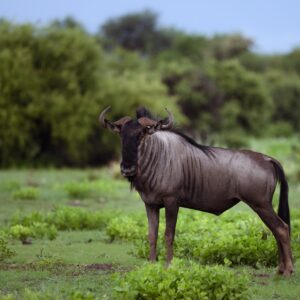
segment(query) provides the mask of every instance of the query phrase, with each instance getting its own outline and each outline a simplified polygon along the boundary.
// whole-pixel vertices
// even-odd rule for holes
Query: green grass
[[[57,239],[51,241],[44,239],[33,239],[31,244],[23,245],[20,241],[9,239],[8,247],[17,254],[0,265],[0,297],[6,294],[13,294],[17,299],[21,299],[25,288],[45,294],[49,293],[66,299],[71,292],[81,291],[85,293],[90,292],[101,298],[110,299],[112,294],[113,286],[112,276],[116,273],[125,272],[143,264],[145,260],[136,258],[132,253],[133,243],[116,241],[111,244],[103,231],[97,230],[84,230],[80,231],[59,231]],[[111,168],[100,169],[72,170],[68,169],[30,170],[0,170],[0,230],[7,227],[13,215],[18,212],[24,215],[35,211],[42,212],[48,212],[59,206],[70,207],[79,207],[88,211],[118,211],[125,215],[135,212],[144,212],[144,206],[137,193],[130,190],[129,183],[115,176],[115,169]],[[248,267],[236,267],[235,270],[245,270],[251,277],[251,294],[253,299],[300,299],[300,261],[296,261],[296,274],[290,279],[283,279],[275,276],[275,268],[263,268],[255,269]],[[290,179],[290,206],[292,212],[300,208],[300,185],[298,175],[299,166],[297,152],[294,147],[298,140],[280,140],[271,139],[262,141],[251,140],[251,147],[255,150],[266,153],[280,160],[285,168]],[[33,188],[38,192],[35,199],[19,199],[15,196],[21,189]],[[232,211],[247,211],[254,214],[247,206],[241,203],[234,207]],[[40,260],[44,258],[50,262],[49,267],[42,268],[38,267]],[[57,260],[64,265],[50,265]],[[274,202],[278,201],[278,193],[274,197]]]

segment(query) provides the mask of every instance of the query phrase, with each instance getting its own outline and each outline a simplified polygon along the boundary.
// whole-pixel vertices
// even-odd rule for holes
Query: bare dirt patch
[[[90,264],[85,266],[85,269],[90,270],[95,270],[108,271],[112,271],[114,268],[115,267],[111,264],[103,264],[93,263],[95,264]]]

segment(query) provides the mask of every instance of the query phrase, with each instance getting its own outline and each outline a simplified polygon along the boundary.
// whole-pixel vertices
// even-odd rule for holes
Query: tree
[[[125,115],[130,114],[139,106],[146,105],[156,113],[164,111],[164,107],[168,107],[179,119],[183,120],[175,100],[168,96],[165,88],[156,72],[146,71],[144,62],[136,55],[123,51],[115,51],[112,55],[104,54],[95,39],[79,28],[68,28],[53,26],[38,29],[28,25],[20,26],[3,22],[0,27],[0,165],[7,166],[14,164],[48,164],[78,166],[105,163],[117,155],[116,137],[99,128],[98,115],[103,108],[109,105],[113,108],[109,118],[113,120]]]
[[[298,73],[299,76],[300,74],[300,46],[299,48],[295,48],[295,49],[285,56],[283,58],[283,68],[288,71]]]
[[[273,120],[276,122],[281,122],[290,125],[294,131],[298,131],[299,133],[300,127],[300,77],[294,74],[291,74],[287,77],[285,73],[279,72],[273,72],[266,75],[274,103],[275,110],[274,108]]]
[[[267,90],[263,84],[262,79],[257,75],[244,69],[237,61],[214,62],[214,61],[209,63],[203,68],[197,68],[182,80],[178,85],[176,90],[184,113],[190,117],[192,128],[197,128],[201,133],[203,139],[212,134],[217,133],[222,134],[224,140],[230,133],[245,132],[256,135],[262,134],[262,128],[266,126],[272,112],[272,102]]]
[[[115,19],[112,19],[103,24],[98,35],[103,36],[102,40],[106,48],[110,48],[118,46],[131,51],[137,51],[142,54],[153,54],[169,47],[172,41],[169,35],[165,32],[157,28],[157,14],[147,10],[140,13],[129,14]]]
[[[85,30],[84,26],[75,19],[73,17],[69,16],[61,20],[59,19],[55,20],[51,22],[50,27],[58,29],[75,29],[83,31],[85,31]]]
[[[216,35],[211,39],[210,44],[210,48],[213,53],[213,56],[217,59],[221,60],[234,58],[244,53],[249,52],[253,44],[252,40],[248,38],[246,38],[239,34],[233,34],[231,35]]]
[[[32,104],[39,98],[40,93],[39,88],[41,78],[35,72],[33,64],[34,60],[32,49],[37,46],[34,36],[34,28],[30,25],[14,26],[3,20],[0,25],[0,165],[10,165],[14,163],[16,159],[20,161],[25,160],[35,155],[38,150],[38,145],[34,139],[36,133],[36,129],[34,124],[37,113],[36,107]]]

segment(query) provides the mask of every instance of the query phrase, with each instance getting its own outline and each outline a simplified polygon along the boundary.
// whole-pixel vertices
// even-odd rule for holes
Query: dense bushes
[[[113,108],[109,116],[113,121],[125,115],[133,115],[136,108],[143,105],[153,109],[155,114],[163,114],[165,106],[174,113],[177,125],[182,125],[198,139],[236,147],[245,146],[247,141],[244,135],[284,135],[299,130],[298,99],[300,82],[299,71],[299,49],[282,56],[260,56],[250,52],[252,41],[240,35],[219,35],[212,38],[159,27],[157,23],[157,16],[150,11],[120,17],[106,22],[96,36],[89,35],[75,20],[66,19],[42,28],[31,25],[17,25],[0,20],[0,166],[27,165],[85,166],[105,163],[118,155],[118,138],[104,130],[100,130],[97,119],[99,112],[109,104]],[[270,124],[272,119],[280,124]]]
[[[176,231],[175,244],[175,257],[195,260],[204,264],[249,265],[255,267],[262,266],[276,266],[278,257],[277,248],[274,237],[269,230],[265,227],[260,219],[253,214],[245,213],[235,213],[229,212],[220,217],[216,217],[205,214],[181,211],[179,217]],[[147,238],[147,222],[145,217],[141,215],[134,216],[121,216],[116,218],[112,218],[107,224],[106,231],[111,240],[119,239],[135,242],[135,247],[133,252],[137,257],[148,258],[149,252],[149,246]],[[164,220],[162,220],[159,235],[158,251],[160,258],[164,259],[165,255],[165,249],[163,240],[164,230]],[[293,218],[296,225],[295,232],[293,235],[294,241],[293,247],[295,256],[299,256],[298,228],[297,230],[298,219]]]
[[[12,226],[23,226],[30,227],[37,223],[43,223],[49,226],[54,226],[58,230],[68,230],[101,229],[107,224],[107,221],[117,214],[116,212],[92,212],[85,209],[80,208],[64,207],[60,207],[50,212],[44,214],[37,212],[24,216],[20,214],[17,214],[12,218],[11,223]]]
[[[94,293],[87,291],[89,292],[83,292],[79,290],[73,291],[66,291],[65,290],[64,295],[61,295],[57,292],[47,292],[43,291],[43,292],[31,290],[31,289],[26,288],[21,292],[20,293],[20,297],[13,294],[9,294],[7,295],[2,297],[1,299],[6,300],[16,300],[20,299],[25,300],[33,300],[31,299],[38,300],[99,300],[104,299],[100,296],[98,296]]]
[[[148,264],[143,267],[128,273],[122,278],[119,278],[116,284],[116,298],[131,299],[208,299],[212,300],[223,299],[246,299],[250,298],[248,288],[249,278],[244,274],[236,274],[232,271],[220,266],[208,267],[210,266],[201,266],[192,262],[185,262],[175,259],[167,270],[163,264]]]
[[[230,144],[233,135],[243,136],[245,133],[257,135],[261,135],[261,127],[269,121],[273,107],[272,102],[267,90],[263,84],[260,76],[243,68],[238,61],[226,61],[222,62],[206,64],[204,68],[194,69],[192,73],[177,83],[176,90],[184,113],[190,116],[190,123],[193,127],[198,129],[204,139],[208,136],[216,133],[220,134],[223,139],[223,143]]]
[[[109,195],[113,198],[119,198],[120,196],[119,190],[125,187],[127,190],[129,185],[125,182],[120,180],[102,179],[101,180],[87,181],[89,180],[77,181],[69,182],[64,185],[64,189],[70,198],[77,198],[82,199],[92,197],[106,196]],[[113,172],[120,174],[119,165],[117,166],[118,170]]]
[[[116,212],[91,212],[85,209],[68,207],[59,207],[47,213],[34,212],[30,214],[26,215],[19,213],[15,214],[10,221],[9,227],[3,229],[0,233],[4,236],[8,238],[19,240],[24,244],[31,243],[31,239],[47,239],[52,240],[56,238],[58,234],[58,230],[64,231],[69,230],[100,230],[106,228],[109,221],[119,214]],[[10,253],[6,250],[4,241],[1,240],[1,251],[4,253]]]
[[[24,226],[20,224],[17,224],[10,227],[8,231],[8,236],[14,239],[18,239],[19,240],[23,243],[28,243],[30,238],[46,238],[50,240],[56,239],[57,235],[57,230],[55,226],[54,225],[50,225],[46,223],[36,222],[34,222],[28,226]]]
[[[24,187],[17,190],[13,193],[13,197],[16,199],[25,200],[36,200],[38,196],[38,190],[36,188],[32,187]]]
[[[277,250],[274,238],[257,217],[244,213],[226,214],[219,218],[200,213],[196,214],[188,211],[182,211],[178,220],[175,243],[175,256],[180,258],[193,259],[205,264],[211,264],[215,263],[222,264],[247,265],[256,266],[263,265],[268,266],[275,265],[277,260]],[[147,235],[147,221],[144,214],[125,216],[110,212],[93,212],[80,208],[60,207],[53,211],[44,214],[36,212],[26,216],[15,215],[11,221],[11,226],[8,230],[8,236],[25,242],[30,238],[42,238],[55,239],[58,230],[80,230],[89,229],[104,230],[111,241],[118,239],[134,242],[135,246],[133,252],[137,257],[147,258],[149,253]],[[158,248],[161,257],[165,257],[165,249],[163,241],[164,221],[163,219],[160,228],[160,240]]]
[[[133,114],[135,109],[140,105],[147,105],[157,112],[162,111],[164,107],[168,107],[180,116],[174,100],[167,97],[165,88],[158,77],[149,72],[126,69],[125,73],[120,73],[117,66],[113,67],[114,62],[119,61],[120,57],[109,57],[103,54],[101,48],[94,38],[77,27],[71,28],[66,27],[50,26],[46,28],[35,28],[29,25],[14,25],[1,20],[0,25],[0,83],[1,87],[0,96],[0,165],[4,166],[24,164],[45,164],[53,164],[84,165],[94,163],[103,163],[115,156],[116,150],[116,138],[100,130],[97,118],[101,110],[108,105],[114,107],[110,116],[113,120],[127,114]]]

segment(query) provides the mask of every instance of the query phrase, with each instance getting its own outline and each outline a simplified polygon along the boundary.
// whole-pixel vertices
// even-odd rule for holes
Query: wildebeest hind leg
[[[278,273],[289,277],[294,270],[292,259],[292,256],[290,242],[289,232],[288,225],[284,223],[281,219],[275,212],[271,204],[272,203],[267,203],[261,206],[254,206],[256,207],[251,206],[256,212],[269,229],[271,230],[277,242],[279,254],[279,264]]]

